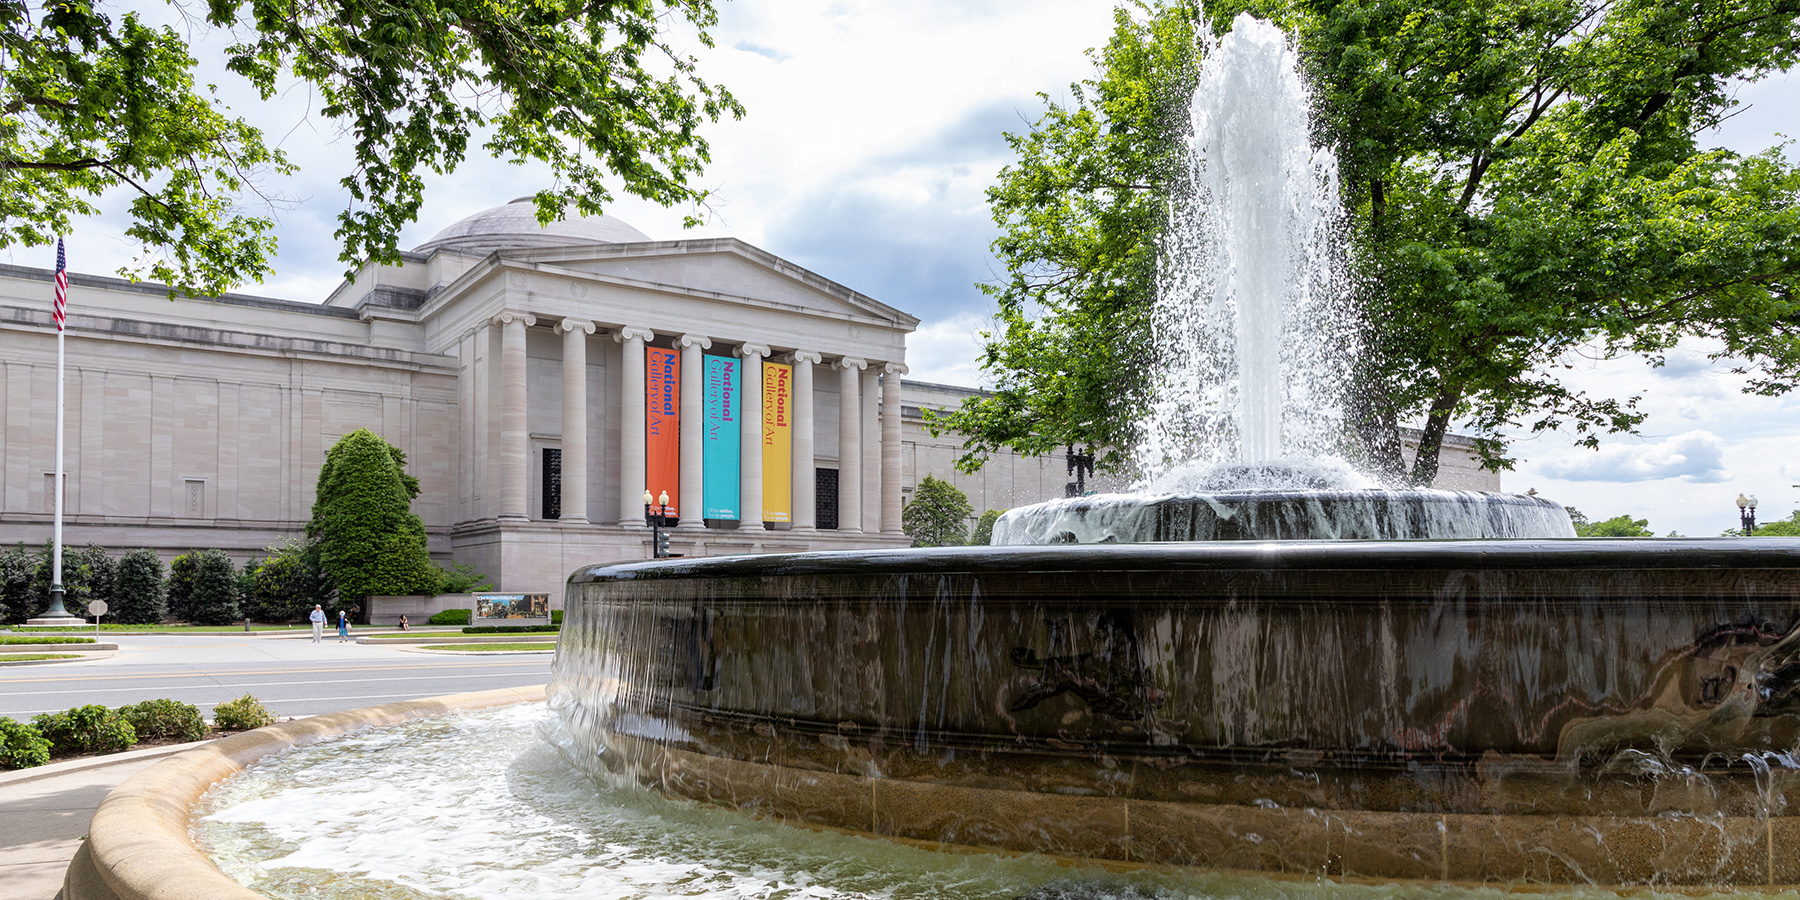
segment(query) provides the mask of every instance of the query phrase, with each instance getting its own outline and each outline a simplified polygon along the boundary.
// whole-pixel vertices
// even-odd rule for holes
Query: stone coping
[[[191,809],[200,796],[214,784],[243,770],[248,764],[265,755],[363,729],[392,725],[458,710],[478,709],[544,700],[545,690],[541,685],[433,697],[326,714],[280,723],[212,741],[162,760],[122,782],[99,806],[90,825],[89,835],[71,862],[60,897],[68,900],[260,900],[261,896],[229,878],[193,844],[189,833]]]

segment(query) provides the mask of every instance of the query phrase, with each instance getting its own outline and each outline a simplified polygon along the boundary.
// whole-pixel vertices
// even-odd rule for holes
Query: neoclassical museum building
[[[919,323],[915,317],[736,239],[655,240],[612,217],[572,218],[540,228],[527,200],[469,215],[390,265],[366,264],[320,304],[235,295],[169,300],[166,287],[73,273],[69,280],[65,437],[66,541],[154,549],[167,558],[194,548],[220,547],[241,560],[305,529],[324,452],[349,431],[367,427],[403,450],[423,490],[412,506],[426,524],[433,557],[471,564],[504,591],[548,592],[558,603],[564,578],[578,565],[650,555],[643,494],[669,495],[674,553],[704,555],[905,546],[900,513],[915,484],[929,473],[962,487],[978,513],[1064,495],[1066,460],[1000,454],[972,477],[953,471],[961,440],[927,431],[921,410],[956,406],[972,389],[905,381],[907,337]],[[55,341],[50,270],[0,265],[0,470],[0,543],[43,543],[50,534],[54,470]],[[1498,487],[1447,452],[1445,486]]]

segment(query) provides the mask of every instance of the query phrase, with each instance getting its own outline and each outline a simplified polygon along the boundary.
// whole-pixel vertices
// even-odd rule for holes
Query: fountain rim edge
[[[1263,540],[1027,545],[846,550],[602,562],[579,566],[568,576],[567,585],[651,579],[857,575],[930,575],[1115,570],[1246,570],[1281,571],[1382,569],[1405,570],[1549,570],[1575,568],[1590,570],[1758,568],[1800,570],[1800,538],[1571,538],[1356,540]]]

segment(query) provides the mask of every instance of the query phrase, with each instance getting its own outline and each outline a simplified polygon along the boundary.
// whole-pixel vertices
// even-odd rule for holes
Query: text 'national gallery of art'
[[[240,296],[168,299],[165,287],[78,274],[70,275],[65,451],[67,543],[156,549],[165,559],[192,549],[221,547],[240,561],[304,530],[324,453],[344,434],[366,427],[406,452],[433,558],[468,563],[507,592],[546,592],[559,604],[563,579],[578,565],[650,555],[642,494],[669,496],[674,553],[704,555],[907,546],[900,513],[914,486],[927,474],[956,483],[980,513],[1064,495],[1065,460],[998,454],[973,476],[952,469],[961,439],[929,434],[921,410],[957,406],[973,389],[904,381],[907,338],[918,319],[736,239],[655,240],[611,217],[573,218],[539,228],[530,201],[515,201],[456,222],[391,266],[368,263],[320,304]],[[0,545],[48,540],[53,505],[56,350],[50,270],[0,265],[0,472]],[[1491,479],[1448,452],[1442,486],[1490,487]]]

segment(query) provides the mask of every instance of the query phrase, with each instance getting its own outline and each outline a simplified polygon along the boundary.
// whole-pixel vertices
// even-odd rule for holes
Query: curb
[[[237,773],[260,757],[350,732],[425,718],[457,710],[478,709],[544,700],[545,685],[439,696],[296,719],[214,740],[170,756],[127,778],[97,807],[87,837],[68,868],[61,896],[67,900],[167,900],[171,898],[207,898],[211,900],[263,900],[260,896],[225,875],[191,843],[189,828],[192,804],[212,785]]]
[[[199,747],[212,741],[202,741],[146,748],[71,760],[23,769],[0,772],[0,791],[10,786],[111,765],[170,755]]]
[[[6,659],[4,654],[0,654],[0,668],[9,667],[18,667],[38,665],[55,665],[77,663],[87,661],[109,659],[117,655],[117,651],[100,651],[94,652],[70,654],[72,658],[59,659],[11,660]]]
[[[397,647],[393,648],[402,652],[418,653],[430,655],[466,655],[488,657],[496,657],[538,655],[551,655],[555,654],[555,649],[537,650],[497,651],[458,650],[431,649],[424,647]]]

